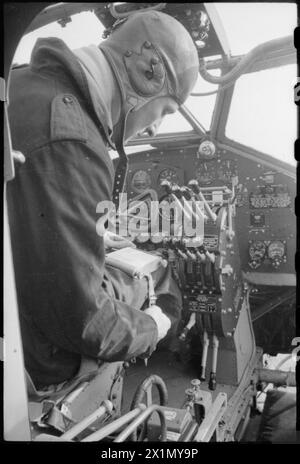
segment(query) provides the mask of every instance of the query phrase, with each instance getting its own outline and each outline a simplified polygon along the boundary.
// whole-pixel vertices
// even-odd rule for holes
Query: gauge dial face
[[[197,156],[202,158],[203,159],[209,160],[213,158],[215,154],[216,150],[214,143],[208,140],[204,140],[206,141],[201,142],[199,147],[198,149]]]
[[[144,191],[150,187],[151,185],[151,178],[149,174],[145,171],[143,170],[139,170],[134,173],[134,174],[131,181],[131,187],[135,192],[140,193]]]
[[[268,247],[268,257],[272,260],[276,259],[277,258],[283,258],[285,254],[285,247],[283,242],[279,241],[274,241],[270,243]]]
[[[205,185],[212,183],[215,177],[215,164],[213,163],[208,163],[204,162],[197,168],[196,173],[196,177],[199,183]]]
[[[253,242],[249,247],[249,255],[252,261],[262,260],[264,258],[266,251],[266,246],[264,242],[260,241],[255,241],[257,242]]]
[[[160,185],[163,180],[167,180],[172,183],[177,184],[179,184],[179,179],[177,173],[174,169],[168,168],[166,168],[160,172],[158,179],[158,184]]]

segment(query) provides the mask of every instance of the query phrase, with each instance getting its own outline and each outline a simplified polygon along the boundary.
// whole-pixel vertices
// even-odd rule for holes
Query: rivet
[[[132,55],[132,51],[128,50],[125,52],[125,56],[128,57],[130,57]]]
[[[63,97],[63,102],[66,103],[73,103],[73,99],[70,97]]]
[[[152,45],[150,41],[145,41],[144,43],[144,47],[149,49],[149,47],[150,49]]]

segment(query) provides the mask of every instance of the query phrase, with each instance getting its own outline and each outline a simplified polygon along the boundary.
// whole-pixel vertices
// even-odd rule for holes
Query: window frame
[[[230,110],[235,87],[235,83],[223,91],[219,91],[217,97],[215,108],[210,131],[210,136],[223,148],[232,149],[238,153],[243,154],[248,154],[266,162],[268,164],[276,164],[288,174],[293,170],[295,171],[295,167],[291,164],[285,161],[283,161],[269,154],[260,151],[254,148],[233,140],[226,136],[226,127]],[[261,59],[254,63],[243,75],[249,74],[255,72],[284,66],[297,63],[296,52],[289,54],[279,54],[267,59]],[[237,58],[232,56],[233,60]],[[228,69],[223,72],[228,72]]]

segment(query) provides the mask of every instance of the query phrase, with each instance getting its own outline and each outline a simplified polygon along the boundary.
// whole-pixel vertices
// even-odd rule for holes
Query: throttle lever
[[[195,179],[191,180],[190,180],[188,185],[190,186],[193,192],[197,195],[199,200],[203,202],[205,210],[209,217],[213,222],[216,222],[217,218],[217,215],[212,211],[205,198],[200,189],[198,181]]]

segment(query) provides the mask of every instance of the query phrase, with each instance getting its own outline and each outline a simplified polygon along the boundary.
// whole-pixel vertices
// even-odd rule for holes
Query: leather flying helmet
[[[199,65],[197,50],[191,37],[183,25],[169,15],[155,11],[136,13],[130,16],[115,29],[107,40],[103,41],[99,46],[105,55],[111,66],[118,81],[121,90],[123,103],[123,114],[126,120],[129,111],[135,111],[151,100],[165,96],[172,97],[180,106],[187,99],[197,80]]]

